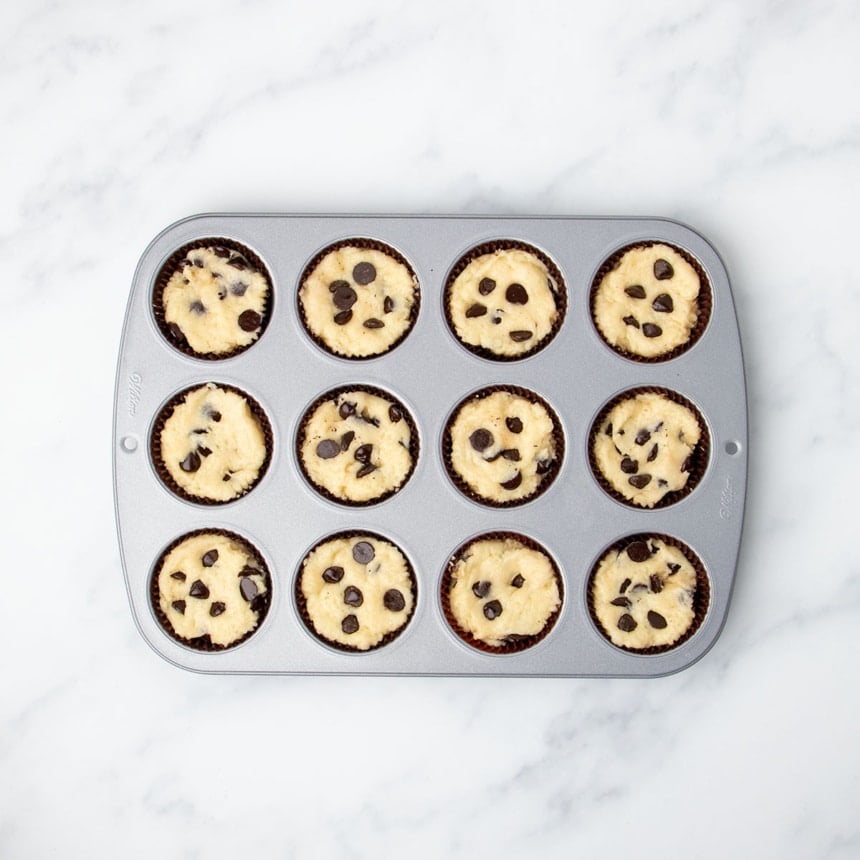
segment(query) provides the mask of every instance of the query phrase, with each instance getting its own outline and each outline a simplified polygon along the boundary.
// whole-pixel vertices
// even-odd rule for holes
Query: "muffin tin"
[[[743,522],[747,466],[747,413],[742,355],[728,275],[716,251],[697,231],[667,219],[493,217],[232,215],[195,215],[166,228],[146,249],[135,271],[121,343],[116,381],[113,451],[117,528],[126,583],[134,620],[147,643],[166,660],[193,671],[229,673],[561,676],[660,676],[688,667],[708,651],[718,636],[728,612]],[[453,408],[470,393],[501,384],[533,390],[551,405],[563,424],[565,454],[558,475],[548,490],[525,504],[508,508],[487,507],[465,497],[450,481],[443,462],[442,433]],[[508,654],[491,654],[470,647],[451,630],[441,609],[440,582],[456,548],[484,532],[517,532],[542,544],[562,572],[564,601],[553,629],[534,647]],[[410,480],[392,497],[367,507],[348,507],[323,497],[307,483],[297,462],[295,443],[300,418],[319,395],[348,384],[389,391],[408,408],[417,426],[421,452]],[[563,273],[568,305],[559,332],[545,348],[525,359],[499,362],[475,355],[458,342],[446,324],[442,296],[449,270],[472,248],[496,240],[521,241],[542,250]],[[150,454],[150,436],[161,407],[182,390],[211,380],[248,392],[269,416],[273,438],[270,465],[256,487],[240,499],[221,505],[201,505],[179,498],[159,479]],[[419,280],[420,310],[413,329],[400,344],[383,356],[355,361],[330,355],[313,342],[298,317],[297,291],[304,268],[324,247],[353,237],[385,243],[407,258]],[[653,510],[632,508],[611,497],[592,475],[588,453],[589,429],[606,403],[622,391],[645,385],[674,390],[695,405],[707,424],[711,447],[707,465],[694,491],[674,504]],[[408,628],[386,646],[358,654],[330,648],[307,631],[295,602],[298,567],[310,549],[325,537],[342,531],[376,533],[394,542],[410,560],[417,580],[417,604]],[[234,648],[208,653],[185,646],[163,631],[150,602],[150,582],[162,551],[185,533],[208,528],[239,533],[257,548],[271,573],[272,593],[268,615],[254,634]],[[710,281],[712,305],[706,328],[692,348],[665,362],[637,362],[616,353],[601,339],[590,317],[591,282],[606,260],[625,245],[652,241],[675,245],[694,257]],[[655,654],[635,653],[614,646],[602,635],[588,611],[588,575],[603,552],[625,536],[644,533],[671,536],[694,550],[707,573],[711,599],[697,632],[676,647]],[[250,248],[262,261],[273,281],[269,320],[258,341],[230,359],[205,360],[182,353],[162,335],[153,312],[153,290],[164,263],[181,245],[220,237]]]

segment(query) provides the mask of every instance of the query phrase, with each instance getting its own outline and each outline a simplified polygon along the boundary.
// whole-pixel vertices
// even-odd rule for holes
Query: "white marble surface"
[[[855,544],[860,294],[855,266],[860,162],[860,15],[854,2],[471,3],[217,1],[204,3],[14,0],[4,6],[0,43],[0,247],[2,282],[4,587],[0,615],[0,857],[184,857],[855,857],[860,856],[857,623],[860,619],[860,582]],[[394,679],[200,676],[173,668],[148,649],[131,622],[115,536],[110,463],[113,376],[128,287],[137,259],[152,236],[179,217],[201,211],[256,211],[664,215],[696,225],[720,248],[732,274],[747,359],[751,418],[749,507],[734,601],[724,633],[710,654],[690,669],[661,680]]]

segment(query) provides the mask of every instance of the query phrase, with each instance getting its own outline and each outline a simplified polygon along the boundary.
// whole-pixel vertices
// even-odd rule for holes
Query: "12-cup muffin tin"
[[[747,467],[745,382],[738,330],[727,272],[713,247],[697,232],[670,219],[636,218],[228,215],[193,216],[168,227],[146,248],[134,276],[118,360],[113,441],[116,514],[122,560],[133,616],[144,639],[165,659],[185,668],[205,672],[355,674],[563,676],[659,676],[685,668],[702,656],[719,636],[729,605],[742,529]],[[526,504],[509,508],[487,507],[465,497],[448,478],[442,456],[443,429],[452,410],[467,394],[498,384],[518,386],[537,393],[554,408],[564,428],[565,456],[550,489]],[[303,479],[294,444],[303,412],[321,393],[347,385],[368,386],[392,393],[411,411],[420,437],[420,456],[410,480],[389,499],[366,507],[348,507],[322,497]],[[562,574],[564,599],[556,625],[536,646],[515,653],[493,654],[472,648],[451,630],[441,608],[440,584],[447,562],[459,546],[484,532],[515,532],[535,540],[549,552]],[[272,427],[272,455],[266,474],[249,494],[224,505],[200,505],[179,498],[159,480],[149,452],[152,427],[162,406],[183,388],[212,381],[237,387],[251,395],[264,409]],[[513,240],[537,247],[555,263],[564,278],[568,306],[559,332],[545,348],[525,359],[499,362],[475,355],[458,342],[446,323],[442,296],[449,270],[473,247],[496,240]],[[698,408],[708,428],[711,449],[704,474],[692,492],[674,505],[652,510],[630,507],[609,496],[592,474],[588,454],[589,430],[604,405],[621,391],[650,385],[676,391]],[[343,531],[364,531],[387,537],[407,554],[417,578],[417,604],[409,625],[394,641],[373,651],[351,653],[329,647],[307,631],[296,606],[295,582],[302,559],[322,538]],[[420,285],[420,311],[411,333],[390,352],[372,359],[352,360],[333,356],[313,342],[300,321],[296,292],[305,267],[325,246],[353,238],[371,239],[394,248],[411,264]],[[209,528],[236,532],[257,547],[271,572],[271,606],[258,630],[238,646],[217,652],[199,651],[177,642],[161,628],[150,602],[150,582],[162,551],[183,534]],[[588,610],[587,585],[591,569],[606,549],[623,537],[642,533],[671,536],[693,549],[706,571],[711,596],[705,617],[695,634],[675,648],[658,654],[634,653],[614,646],[600,633]],[[623,246],[655,240],[679,247],[698,262],[711,284],[712,309],[706,329],[691,349],[668,361],[643,363],[619,355],[602,340],[590,318],[591,284],[602,263]],[[182,245],[219,236],[250,248],[265,265],[273,283],[269,321],[258,341],[235,357],[212,361],[186,356],[166,340],[153,317],[153,291],[161,266]]]

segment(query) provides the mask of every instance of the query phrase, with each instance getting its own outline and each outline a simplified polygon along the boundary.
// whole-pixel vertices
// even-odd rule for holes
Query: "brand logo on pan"
[[[721,519],[728,520],[732,518],[736,501],[736,495],[731,478],[727,477],[725,484],[721,492],[720,499],[720,510],[719,514]]]
[[[129,416],[134,416],[141,399],[142,381],[141,374],[134,372],[128,376],[127,407]]]

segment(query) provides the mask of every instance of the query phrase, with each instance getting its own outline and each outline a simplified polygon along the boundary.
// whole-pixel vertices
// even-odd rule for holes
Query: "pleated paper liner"
[[[679,246],[660,240],[638,242],[624,246],[606,259],[599,268],[592,282],[589,299],[590,314],[596,331],[607,346],[623,357],[635,362],[652,364],[665,362],[681,355],[693,347],[701,337],[707,327],[712,312],[713,296],[709,280],[703,268],[696,258]],[[622,258],[627,252],[639,248],[646,248],[661,244],[671,248],[690,264],[699,277],[700,287],[697,301],[698,307],[697,319],[686,342],[660,355],[651,357],[641,356],[609,342],[598,325],[595,312],[595,303],[598,289],[604,277],[618,266]]]
[[[642,386],[622,391],[607,402],[602,408],[591,425],[588,438],[588,459],[593,476],[603,490],[615,500],[629,507],[641,510],[657,510],[671,506],[691,494],[700,482],[706,471],[709,463],[711,446],[708,428],[698,408],[678,392],[660,386]],[[600,470],[594,452],[594,439],[600,431],[601,425],[615,406],[640,394],[659,394],[667,399],[688,409],[696,419],[700,432],[700,438],[690,455],[687,481],[683,488],[668,492],[651,507],[634,503],[610,483]]]
[[[553,484],[561,468],[565,454],[565,440],[560,421],[554,409],[540,396],[529,389],[514,385],[491,385],[471,394],[458,403],[445,425],[442,442],[443,461],[449,477],[460,492],[467,497],[483,505],[498,508],[509,508],[523,505],[539,497]],[[473,489],[455,469],[452,461],[453,447],[451,429],[463,407],[470,403],[486,398],[496,392],[504,392],[521,397],[544,408],[552,421],[553,427],[552,436],[555,448],[555,457],[536,489],[528,495],[520,498],[508,500],[498,500],[483,496]]]
[[[480,534],[461,545],[450,558],[443,572],[440,585],[440,597],[442,613],[449,626],[462,640],[475,649],[489,654],[504,655],[518,653],[533,647],[546,638],[554,627],[563,607],[565,596],[562,576],[554,558],[541,544],[532,538],[517,532],[503,531],[494,531]],[[457,563],[468,551],[474,545],[487,540],[506,540],[511,539],[528,548],[537,551],[546,557],[552,566],[559,593],[559,605],[547,618],[541,631],[532,635],[509,634],[504,645],[494,645],[477,638],[470,632],[462,628],[452,612],[450,604],[450,593],[453,586],[453,572]]]
[[[389,245],[374,239],[363,237],[354,237],[329,244],[315,255],[303,270],[300,280],[297,304],[299,317],[304,328],[311,340],[325,351],[337,357],[354,361],[362,361],[386,354],[402,343],[412,330],[419,312],[421,295],[419,282],[413,267],[404,255]],[[373,250],[385,254],[403,265],[411,275],[413,282],[413,301],[409,315],[408,323],[403,331],[391,344],[381,351],[366,355],[354,355],[344,350],[340,350],[329,344],[314,332],[308,320],[304,304],[301,300],[301,289],[307,279],[326,256],[343,248],[355,248]]]
[[[262,625],[268,613],[271,604],[272,582],[270,573],[262,555],[247,539],[232,531],[214,527],[197,529],[183,534],[168,545],[160,555],[155,565],[150,579],[149,590],[150,601],[153,612],[160,625],[169,636],[181,644],[198,651],[214,653],[231,649],[250,639]],[[161,570],[166,559],[170,552],[185,541],[199,535],[208,535],[227,538],[240,545],[262,574],[266,587],[265,593],[258,593],[253,599],[251,607],[257,614],[257,623],[253,628],[231,643],[223,645],[213,643],[209,634],[192,638],[186,638],[177,634],[160,606],[160,591],[158,581]],[[237,600],[244,600],[237,585],[236,594]]]
[[[347,653],[362,654],[370,653],[386,646],[399,637],[407,628],[413,617],[417,603],[417,582],[413,566],[409,558],[399,545],[392,540],[376,532],[360,530],[346,530],[328,536],[316,542],[301,560],[296,573],[294,587],[294,598],[299,616],[310,633],[319,641],[328,647]],[[301,588],[301,581],[304,564],[313,551],[321,545],[340,539],[361,539],[377,541],[391,545],[398,549],[405,561],[409,577],[413,604],[412,609],[399,628],[383,635],[377,643],[365,649],[354,647],[328,638],[317,630],[312,617],[308,611],[307,600]]]
[[[565,281],[560,269],[547,254],[530,244],[514,239],[498,239],[482,243],[472,248],[457,261],[447,276],[444,289],[444,313],[446,322],[455,338],[467,349],[480,357],[499,362],[520,361],[542,350],[554,339],[561,327],[566,314],[568,302]],[[556,308],[556,317],[548,334],[526,351],[510,356],[499,354],[487,348],[464,341],[458,334],[449,310],[452,287],[456,279],[473,260],[481,256],[505,250],[521,250],[534,256],[544,264],[553,283],[553,292]]]
[[[608,643],[614,647],[629,653],[648,655],[655,655],[672,651],[687,641],[697,632],[705,618],[710,604],[710,582],[704,566],[696,553],[683,542],[676,538],[665,534],[648,532],[631,535],[618,540],[602,552],[593,565],[588,577],[587,596],[588,611],[595,626]],[[621,552],[635,542],[657,540],[679,549],[695,570],[696,584],[693,599],[693,618],[689,627],[671,644],[637,649],[617,644],[612,641],[608,632],[598,619],[594,606],[593,584],[596,573],[601,561],[609,554]]]
[[[150,456],[153,467],[162,483],[178,497],[198,505],[216,506],[232,502],[247,495],[257,486],[267,472],[271,459],[273,447],[273,431],[266,413],[257,401],[246,392],[232,385],[211,381],[217,388],[234,393],[244,399],[263,433],[266,453],[257,476],[253,482],[230,499],[222,500],[199,496],[189,493],[177,483],[164,464],[161,452],[161,434],[167,421],[172,415],[175,409],[184,402],[188,394],[205,386],[209,383],[202,383],[187,387],[173,396],[160,410],[155,420],[150,436]]]
[[[235,356],[252,347],[260,338],[266,330],[271,314],[273,284],[271,275],[260,257],[247,246],[226,237],[212,237],[199,239],[185,244],[172,253],[160,268],[155,280],[152,296],[152,310],[155,321],[164,338],[175,348],[187,356],[205,360],[218,361]],[[249,344],[240,345],[221,353],[201,353],[193,349],[178,326],[166,320],[163,299],[164,290],[169,280],[189,254],[196,249],[223,248],[244,259],[251,269],[255,270],[264,276],[267,282],[268,289],[262,314],[262,321],[256,337]]]
[[[372,386],[360,384],[352,384],[330,390],[315,399],[303,414],[296,437],[295,446],[296,457],[301,473],[309,485],[323,497],[340,505],[352,507],[365,507],[377,504],[391,497],[401,490],[408,482],[415,470],[420,452],[420,445],[416,424],[410,412],[400,400],[389,392]],[[410,441],[409,452],[412,461],[410,468],[400,484],[368,500],[352,500],[338,495],[313,480],[306,468],[301,453],[306,436],[308,422],[319,406],[330,401],[336,401],[340,395],[353,392],[363,392],[380,397],[398,407],[410,430]]]

